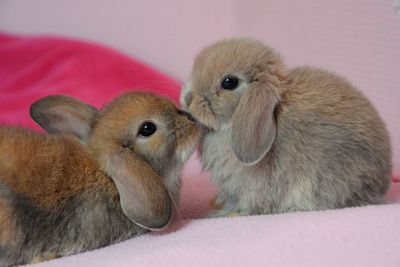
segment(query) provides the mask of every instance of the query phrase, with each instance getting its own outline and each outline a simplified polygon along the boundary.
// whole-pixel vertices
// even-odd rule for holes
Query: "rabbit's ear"
[[[121,151],[113,154],[107,162],[106,171],[115,184],[120,197],[120,203],[124,214],[134,223],[146,229],[153,230],[159,230],[168,225],[172,217],[172,203],[168,191],[162,182],[161,177],[152,169],[150,165],[133,152],[129,151]]]
[[[234,153],[240,161],[246,164],[251,165],[255,164],[264,157],[271,147],[275,139],[276,133],[276,123],[274,115],[275,108],[279,101],[277,94],[269,84],[263,84],[259,81],[255,81],[247,88],[246,92],[242,95],[239,103],[233,115],[232,131],[231,136],[231,145]]]
[[[30,108],[30,114],[33,120],[49,133],[73,134],[82,140],[86,138],[90,131],[91,124],[98,112],[96,108],[71,97],[63,95],[54,95],[42,98],[32,104]]]

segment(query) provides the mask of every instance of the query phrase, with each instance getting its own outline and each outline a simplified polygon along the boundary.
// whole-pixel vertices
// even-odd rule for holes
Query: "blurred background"
[[[395,165],[398,171],[400,167],[400,110],[399,106],[400,94],[400,21],[395,14],[399,12],[400,0],[337,0],[333,1],[313,0],[292,1],[288,0],[171,0],[167,1],[143,0],[120,0],[116,1],[104,0],[1,0],[0,5],[0,31],[12,33],[58,35],[93,41],[114,48],[151,65],[178,80],[183,81],[188,77],[194,57],[201,48],[210,43],[225,37],[238,36],[251,36],[262,40],[274,47],[283,55],[289,66],[308,64],[322,67],[343,75],[364,92],[373,102],[387,123],[390,130],[395,151]]]

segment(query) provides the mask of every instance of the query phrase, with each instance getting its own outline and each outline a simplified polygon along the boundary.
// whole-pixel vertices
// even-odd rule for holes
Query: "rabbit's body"
[[[225,216],[233,212],[246,215],[327,209],[381,203],[389,186],[391,170],[391,155],[389,135],[381,118],[367,99],[347,81],[336,75],[316,68],[302,67],[287,70],[279,56],[270,48],[257,41],[246,39],[228,39],[216,43],[203,50],[196,59],[190,79],[182,94],[182,102],[195,118],[205,126],[199,147],[204,169],[210,171],[212,179],[221,189],[216,202],[224,207],[215,213],[216,216]]]
[[[316,210],[363,205],[371,203],[381,203],[390,181],[390,150],[389,139],[383,123],[368,101],[347,82],[332,74],[321,70],[304,67],[294,69],[288,76],[289,82],[282,96],[281,104],[276,112],[277,122],[277,133],[274,145],[265,157],[253,167],[240,162],[234,154],[230,146],[231,127],[223,127],[217,132],[210,131],[206,133],[201,144],[201,153],[204,169],[210,171],[214,182],[221,187],[221,193],[217,201],[226,204],[226,212],[237,212],[244,214],[277,213],[291,211]],[[341,82],[338,87],[338,78]]]
[[[111,135],[116,134],[119,129],[115,127],[107,133],[98,129],[120,120],[123,115],[119,114],[118,119],[94,127],[98,133],[92,133],[87,144],[73,135],[44,135],[20,128],[0,127],[0,266],[6,266],[34,262],[77,253],[111,244],[145,232],[149,229],[143,223],[137,224],[132,214],[145,222],[140,216],[146,216],[129,210],[133,205],[141,205],[139,200],[129,202],[127,208],[122,201],[125,196],[124,188],[118,184],[117,176],[124,177],[126,166],[113,154],[105,163],[103,158],[110,149],[117,149],[115,153],[135,157],[135,148],[126,148],[115,143]],[[175,201],[179,200],[180,174],[184,159],[180,159],[180,153],[167,159],[157,161],[155,167],[162,177],[162,184],[167,188],[169,196]],[[153,195],[148,201],[154,201],[156,212],[163,212],[163,201],[157,194],[163,195],[156,185],[150,185],[149,194]],[[136,164],[137,171],[143,175],[144,183],[152,181],[152,171],[146,169],[147,163],[139,159]],[[185,147],[192,151],[196,141],[194,128],[191,130]],[[152,229],[160,228],[160,218],[156,217],[148,223]],[[140,194],[145,194],[147,189],[137,185],[137,180],[136,185]],[[169,221],[169,216],[162,219],[163,225]],[[130,119],[134,117],[140,111],[135,111]],[[160,152],[162,157],[163,148],[159,147]],[[171,145],[171,153],[176,149]],[[179,127],[185,128],[185,123]],[[133,196],[136,191],[130,191]],[[107,138],[104,142],[103,135]],[[127,133],[121,133],[123,137]],[[140,212],[146,214],[146,210]]]
[[[74,254],[78,252],[100,247],[126,239],[133,235],[145,232],[145,228],[140,228],[126,217],[123,213],[118,200],[118,193],[112,181],[102,173],[94,160],[75,137],[46,136],[30,132],[24,129],[10,128],[0,128],[0,188],[1,218],[7,218],[7,226],[2,227],[2,232],[6,229],[12,229],[8,234],[8,240],[1,240],[0,244],[8,244],[2,247],[0,266],[6,265],[10,262],[21,264],[37,259],[49,258]]]

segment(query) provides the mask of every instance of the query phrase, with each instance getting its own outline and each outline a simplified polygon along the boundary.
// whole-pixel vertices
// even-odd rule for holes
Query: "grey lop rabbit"
[[[187,113],[178,109],[173,102],[163,97],[144,92],[130,92],[122,95],[100,110],[71,97],[60,95],[46,97],[35,102],[31,107],[32,118],[50,134],[40,134],[26,129],[11,127],[0,127],[0,266],[6,266],[36,262],[81,252],[121,241],[150,230],[158,230],[168,226],[174,213],[174,202],[179,201],[180,175],[184,162],[196,147],[200,136],[198,127]]]
[[[204,127],[200,144],[200,153],[204,170],[210,171],[213,181],[221,188],[215,204],[224,207],[216,212],[214,216],[224,216],[233,212],[242,215],[261,214],[330,209],[381,203],[390,183],[391,167],[391,152],[389,136],[383,121],[366,97],[342,77],[317,68],[307,67],[287,68],[278,54],[271,48],[256,40],[250,39],[232,38],[213,43],[196,56],[190,78],[181,93],[181,103]]]

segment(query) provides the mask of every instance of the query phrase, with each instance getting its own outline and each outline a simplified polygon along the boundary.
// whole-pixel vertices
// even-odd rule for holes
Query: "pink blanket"
[[[162,94],[177,101],[180,88],[179,83],[166,75],[156,71],[142,63],[108,49],[92,44],[87,44],[69,40],[52,38],[18,37],[0,33],[0,123],[20,123],[30,126],[35,126],[29,115],[29,107],[32,102],[43,96],[62,93],[74,96],[96,106],[100,106],[106,103],[112,98],[124,91],[136,89],[145,89]]]
[[[400,182],[395,178],[388,199],[391,204],[329,211],[214,219],[203,219],[210,209],[209,202],[216,192],[206,173],[202,173],[198,159],[194,156],[187,164],[183,174],[182,204],[180,209],[181,217],[167,232],[148,234],[111,246],[73,256],[42,263],[38,266],[254,266],[400,266]],[[31,102],[45,95],[60,93],[73,95],[96,106],[100,106],[122,91],[143,88],[165,95],[177,101],[180,87],[179,83],[143,64],[106,48],[79,42],[59,39],[39,37],[16,37],[0,33],[0,122],[36,127],[30,119],[28,110]]]

